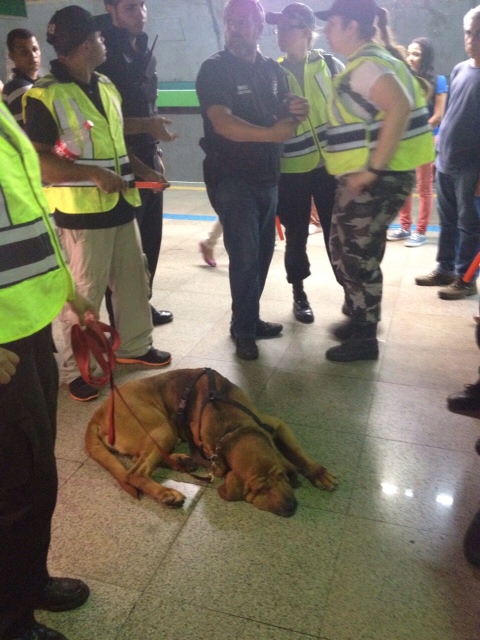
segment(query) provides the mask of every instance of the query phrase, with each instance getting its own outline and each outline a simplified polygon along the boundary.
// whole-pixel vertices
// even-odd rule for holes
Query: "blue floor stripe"
[[[213,222],[217,220],[217,216],[208,215],[190,214],[186,214],[164,213],[164,218],[167,219],[177,220],[196,221],[202,221]],[[437,225],[429,225],[427,230],[431,232],[439,232],[441,228]],[[390,225],[390,229],[394,230],[400,228],[400,224],[397,223]],[[414,224],[411,229],[416,229]]]

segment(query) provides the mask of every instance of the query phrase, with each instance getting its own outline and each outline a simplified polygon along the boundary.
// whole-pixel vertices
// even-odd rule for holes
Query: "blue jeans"
[[[237,337],[255,337],[257,323],[259,319],[259,303],[264,287],[273,254],[275,241],[275,219],[278,196],[277,187],[267,187],[249,184],[240,178],[228,177],[219,181],[209,192],[210,198],[223,226],[224,242],[229,258],[229,275],[232,300],[232,318],[231,329]]]
[[[436,178],[437,206],[441,228],[437,252],[438,272],[448,274],[464,275],[480,248],[480,216],[476,209],[474,193],[479,174],[478,167],[468,167],[450,174],[446,174],[437,171]]]

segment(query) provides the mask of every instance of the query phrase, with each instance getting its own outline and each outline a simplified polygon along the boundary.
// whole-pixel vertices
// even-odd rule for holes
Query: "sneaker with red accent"
[[[117,357],[116,360],[118,364],[141,364],[153,367],[158,367],[168,365],[171,361],[171,354],[167,352],[161,351],[151,347],[147,353],[142,356],[134,357]]]

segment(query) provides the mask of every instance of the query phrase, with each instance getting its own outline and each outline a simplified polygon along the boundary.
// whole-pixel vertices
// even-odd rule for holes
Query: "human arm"
[[[150,134],[154,139],[163,141],[170,142],[179,137],[179,133],[170,133],[164,125],[171,124],[172,121],[159,115],[155,115],[150,117],[138,117],[134,118],[128,117],[124,119],[124,131],[125,135]]]
[[[369,93],[369,99],[377,108],[385,114],[379,134],[377,144],[369,159],[369,167],[377,171],[386,169],[390,160],[394,154],[407,125],[411,107],[409,98],[404,88],[393,74],[384,74],[379,77],[372,86]],[[346,178],[349,190],[357,195],[378,179],[378,175],[366,169],[359,172],[351,174]]]
[[[292,117],[282,118],[278,120],[270,127],[265,127],[252,124],[232,114],[231,108],[221,105],[213,105],[208,108],[206,113],[212,124],[215,133],[235,142],[258,142],[281,143],[289,139],[293,135],[298,124],[298,121]]]
[[[11,380],[16,371],[17,365],[19,364],[20,360],[17,354],[7,349],[0,347],[0,384],[8,384]]]
[[[39,156],[42,178],[43,181],[50,184],[58,184],[72,182],[92,182],[101,190],[107,194],[125,192],[128,186],[121,176],[107,168],[93,165],[83,164],[79,164],[59,157],[53,151],[53,147],[44,143],[32,142]]]
[[[433,129],[439,126],[444,116],[447,101],[448,91],[447,79],[443,76],[438,76],[437,81],[436,91],[434,99],[434,111],[428,122]]]

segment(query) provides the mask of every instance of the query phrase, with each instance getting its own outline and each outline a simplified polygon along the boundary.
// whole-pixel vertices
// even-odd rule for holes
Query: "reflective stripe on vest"
[[[334,84],[336,91],[329,104],[329,118],[330,124],[327,131],[326,160],[327,168],[331,174],[336,175],[360,170],[368,165],[370,153],[376,146],[383,123],[384,114],[350,89],[349,76],[359,65],[368,60],[381,64],[394,71],[396,77],[414,102],[407,125],[395,152],[388,165],[389,170],[400,171],[407,171],[432,161],[434,157],[433,139],[428,122],[428,110],[421,87],[404,63],[394,58],[381,46],[370,43],[358,51],[356,56],[350,60],[346,70],[334,79]],[[361,108],[370,112],[372,120],[367,121],[349,111],[341,99],[342,94],[348,95],[351,100],[356,101]]]
[[[100,94],[106,117],[101,114],[79,86],[73,82],[59,82],[52,75],[46,76],[36,83],[26,95],[40,100],[49,110],[56,122],[61,136],[66,136],[78,141],[80,156],[75,162],[84,165],[106,168],[116,173],[133,186],[134,176],[126,148],[123,132],[123,121],[120,98],[117,90],[108,78],[97,74]],[[92,214],[109,211],[115,207],[120,197],[118,193],[104,194],[92,180],[86,180],[81,182],[73,181],[51,184],[44,189],[52,212],[56,210],[69,214]],[[134,188],[129,188],[122,197],[135,207],[141,204],[139,192]],[[89,119],[95,124],[90,130],[86,129],[84,123]]]
[[[0,344],[5,344],[31,335],[48,325],[59,313],[66,300],[73,298],[73,282],[60,248],[57,236],[50,224],[48,206],[42,189],[38,155],[26,135],[18,126],[5,105],[0,100],[0,165],[4,168],[0,176]]]
[[[304,94],[308,98],[310,105],[309,115],[307,119],[298,125],[295,135],[284,143],[281,161],[281,173],[303,173],[313,170],[322,163],[322,150],[326,144],[327,102],[332,91],[332,84],[330,71],[321,53],[317,49],[309,52],[304,68],[305,88]],[[290,91],[297,95],[304,95],[293,73],[282,65],[286,72]]]
[[[12,286],[22,281],[42,275],[59,267],[58,260],[53,247],[49,241],[49,237],[45,227],[44,219],[40,219],[22,227],[0,228],[0,247],[1,257],[0,288]]]

